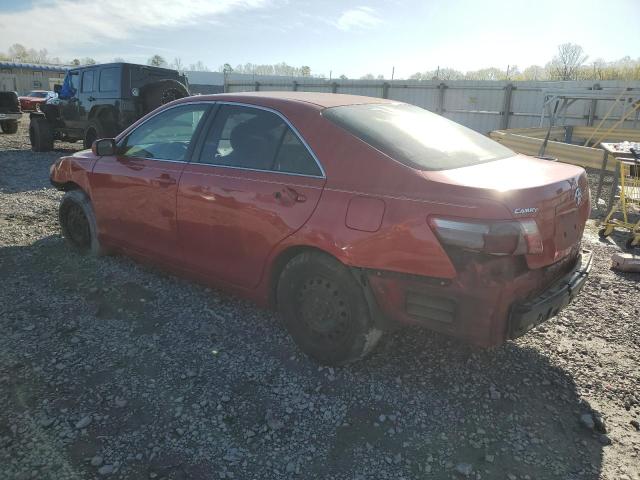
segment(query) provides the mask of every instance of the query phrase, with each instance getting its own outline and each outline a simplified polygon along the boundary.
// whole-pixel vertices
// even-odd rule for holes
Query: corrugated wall
[[[332,92],[388,98],[413,104],[441,114],[453,120],[483,133],[502,128],[523,128],[539,126],[545,90],[567,89],[588,91],[595,87],[606,91],[619,92],[623,89],[632,89],[637,99],[640,92],[640,81],[629,82],[623,81],[580,81],[558,82],[525,81],[521,82],[495,81],[396,81],[374,80],[343,80],[327,81],[319,79],[275,80],[271,77],[264,81],[258,77],[253,81],[230,81],[226,87],[228,92],[252,91],[258,89],[262,91],[289,90],[324,92]],[[563,122],[567,125],[587,125],[590,119],[591,101],[579,100],[568,108]],[[610,109],[614,100],[597,100],[591,122],[596,126]],[[621,116],[623,107],[620,101],[603,124],[607,127],[613,125]],[[631,116],[618,128],[640,128],[640,121],[637,114]],[[510,106],[505,103],[510,89]]]

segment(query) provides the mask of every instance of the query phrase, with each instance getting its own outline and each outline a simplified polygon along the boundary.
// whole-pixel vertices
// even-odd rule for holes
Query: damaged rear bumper
[[[420,325],[482,347],[496,346],[524,334],[535,326],[554,316],[580,292],[587,278],[591,263],[591,252],[576,253],[546,269],[525,270],[509,278],[491,277],[491,264],[473,274],[460,274],[454,279],[440,279],[373,270],[362,270],[366,296],[371,310],[382,328],[392,328],[397,324]]]
[[[513,339],[521,336],[534,327],[555,316],[577,296],[586,282],[591,267],[592,255],[590,251],[583,250],[579,257],[573,270],[558,280],[536,297],[521,303],[514,304],[511,308],[508,323],[508,336]]]

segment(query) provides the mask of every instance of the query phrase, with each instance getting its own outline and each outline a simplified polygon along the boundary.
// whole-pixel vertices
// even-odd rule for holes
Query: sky
[[[178,56],[185,66],[201,61],[214,71],[222,64],[269,63],[285,62],[294,66],[309,65],[313,74],[337,77],[342,74],[355,79],[367,73],[389,77],[395,66],[395,78],[405,78],[414,73],[448,67],[463,71],[495,66],[505,71],[508,65],[516,65],[521,69],[533,64],[543,65],[553,57],[559,44],[569,42],[580,44],[589,56],[588,62],[598,58],[616,60],[625,56],[640,57],[640,0],[509,0],[431,0],[359,0],[353,1],[321,0],[0,0],[0,52],[16,42],[37,49],[46,48],[51,55],[64,59],[91,57],[103,63],[118,57],[136,63],[144,63],[155,53],[171,61]]]

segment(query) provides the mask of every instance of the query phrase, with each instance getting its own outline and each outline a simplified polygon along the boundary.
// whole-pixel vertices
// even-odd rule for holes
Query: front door
[[[91,176],[91,195],[98,222],[99,233],[107,242],[134,250],[155,259],[174,261],[180,258],[176,243],[176,197],[178,185],[183,169],[190,157],[197,128],[210,106],[204,103],[194,103],[167,108],[140,125],[118,144],[119,155],[101,157],[96,163]]]
[[[222,103],[204,132],[203,142],[183,172],[178,191],[177,208],[179,239],[185,262],[189,268],[231,284],[246,288],[254,288],[260,280],[266,259],[274,246],[303,226],[313,211],[320,197],[325,181],[323,172],[309,149],[281,116],[272,111],[253,107]]]

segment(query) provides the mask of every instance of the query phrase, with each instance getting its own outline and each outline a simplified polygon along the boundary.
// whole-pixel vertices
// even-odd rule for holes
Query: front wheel
[[[317,252],[307,252],[294,257],[285,267],[280,277],[277,288],[277,297],[278,309],[285,325],[294,340],[302,351],[322,364],[331,365],[342,365],[361,359],[375,347],[382,335],[382,330],[375,326],[361,287],[351,272],[343,265],[331,256]]]
[[[62,234],[69,245],[79,252],[84,254],[89,253],[95,255],[101,255],[105,253],[100,244],[97,233],[97,227],[95,215],[90,201],[86,194],[80,190],[74,190],[66,192],[61,201],[59,208],[59,220]]]
[[[8,120],[0,122],[0,129],[1,127],[3,133],[9,134],[13,134],[17,133],[18,127],[18,121],[16,120]]]

